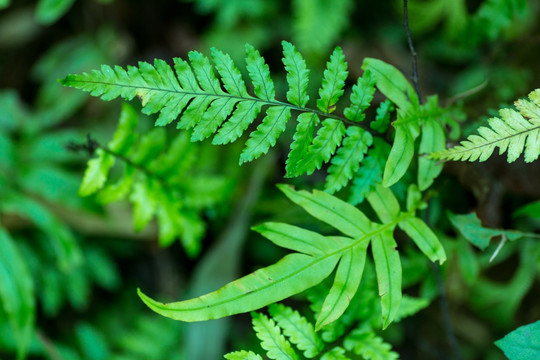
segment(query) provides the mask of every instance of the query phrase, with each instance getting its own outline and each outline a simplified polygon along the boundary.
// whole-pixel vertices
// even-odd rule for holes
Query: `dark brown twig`
[[[451,357],[458,360],[462,360],[462,357],[451,319],[447,297],[439,267],[436,263],[432,263],[432,270],[438,290],[440,299],[440,306],[448,344],[452,350],[453,356]],[[419,88],[418,79],[417,58],[409,28],[408,13],[408,0],[403,0],[404,15],[403,22],[412,59],[412,81],[420,103],[423,103],[421,93]],[[424,220],[429,226],[430,224],[428,213],[424,212]]]
[[[418,82],[417,58],[409,28],[408,15],[408,0],[404,0],[403,3],[404,10],[404,14],[403,23],[407,37],[409,48],[412,58],[412,81],[420,103],[422,104],[423,102]]]

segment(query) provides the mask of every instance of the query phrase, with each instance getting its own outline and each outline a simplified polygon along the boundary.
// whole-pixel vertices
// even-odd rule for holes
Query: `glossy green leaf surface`
[[[499,347],[510,360],[532,360],[537,359],[540,355],[540,321],[520,327],[508,334],[503,338],[495,342],[495,345]]]
[[[317,319],[316,328],[317,330],[339,318],[347,308],[352,298],[356,293],[361,279],[366,259],[367,242],[361,243],[347,251],[341,258],[338,266],[333,284],[327,296]]]
[[[386,188],[391,186],[401,179],[409,167],[414,154],[414,138],[406,127],[407,126],[397,126],[393,145],[386,163],[383,178],[383,184]]]
[[[445,148],[446,139],[442,126],[435,120],[429,120],[424,122],[419,146],[418,171],[418,185],[420,190],[423,191],[430,187],[435,179],[442,171],[443,165],[434,160],[428,158],[426,155],[443,149]]]
[[[290,296],[301,292],[317,284],[329,276],[339,259],[337,255],[320,258],[295,253],[287,255],[275,264],[256,271],[231,283],[216,291],[194,299],[173,303],[165,304],[154,300],[145,295],[139,290],[138,294],[148,307],[158,313],[176,320],[187,321],[200,321],[219,318],[258,309],[269,304],[282,300]]]
[[[370,231],[371,231],[372,223],[363,213],[353,206],[330,195],[320,191],[315,190],[311,193],[304,191],[297,191],[286,185],[278,185],[279,189],[292,201],[300,206],[314,217],[329,224],[343,233],[353,238],[360,238]]]
[[[402,294],[401,290],[402,272],[400,259],[396,243],[392,236],[392,231],[386,231],[376,235],[372,240],[371,243],[377,276],[378,287],[381,298],[381,304],[383,328],[386,328],[394,319],[398,313],[401,302]]]
[[[393,66],[381,60],[373,58],[365,58],[362,67],[363,71],[370,71],[375,79],[377,88],[389,99],[399,107],[405,109],[409,107],[411,103],[418,104],[418,99],[413,88],[402,73]]]
[[[446,259],[446,255],[443,247],[437,237],[424,221],[418,218],[407,218],[400,222],[399,221],[399,226],[415,243],[424,254],[433,262],[438,261],[441,265]]]

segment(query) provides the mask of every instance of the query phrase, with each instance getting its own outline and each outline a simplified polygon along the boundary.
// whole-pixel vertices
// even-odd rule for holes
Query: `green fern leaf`
[[[98,192],[97,196],[100,202],[104,204],[108,204],[125,199],[128,195],[133,186],[134,180],[135,170],[132,166],[124,165],[123,173],[116,183],[109,184],[105,186]]]
[[[499,113],[501,118],[496,117],[489,119],[489,127],[480,127],[477,135],[471,135],[459,145],[449,149],[430,154],[430,158],[438,160],[486,161],[491,155],[497,146],[500,154],[508,151],[507,162],[514,162],[522,153],[526,162],[531,162],[537,159],[540,154],[540,89],[537,89],[529,94],[529,100],[522,99],[514,102],[518,111],[511,109],[501,109]]]
[[[224,356],[225,359],[230,360],[264,360],[261,356],[250,351],[246,351],[242,350],[243,351],[237,351],[229,353],[225,355]]]
[[[218,318],[244,312],[255,310],[272,303],[277,302],[302,291],[319,283],[331,273],[339,259],[336,255],[315,258],[307,255],[293,253],[286,256],[275,264],[257,271],[230,283],[217,291],[194,299],[167,304],[158,302],[138,291],[140,297],[151,309],[160,314],[180,321],[200,321]]]
[[[398,223],[399,227],[410,237],[425,255],[433,262],[438,261],[441,265],[446,259],[446,255],[444,249],[439,241],[437,237],[424,221],[418,218],[408,218]]]
[[[274,304],[269,307],[269,311],[272,317],[283,330],[283,334],[287,336],[293,344],[297,346],[299,350],[303,351],[303,355],[307,358],[312,358],[319,354],[324,347],[322,342],[315,332],[311,323],[310,323],[296,311],[281,304]]]
[[[119,123],[111,141],[107,144],[109,149],[119,154],[126,155],[131,149],[137,137],[135,131],[138,121],[138,117],[136,111],[130,106],[124,103],[122,106],[122,110],[120,116]]]
[[[392,236],[392,231],[386,231],[373,238],[371,242],[373,255],[377,274],[377,278],[379,289],[379,295],[381,298],[381,305],[383,329],[387,327],[393,321],[397,314],[400,306],[402,294],[401,289],[402,274],[399,254],[396,250],[397,245]]]
[[[276,223],[268,222],[252,228],[253,229],[277,245],[292,250],[308,255],[315,256],[319,256],[332,250],[331,244],[329,243],[327,238],[315,232],[284,223]]]
[[[215,145],[221,145],[233,142],[238,139],[247,128],[254,121],[261,111],[262,105],[261,103],[253,102],[241,102],[237,105],[236,109],[231,117],[219,130],[211,142]]]
[[[307,93],[309,71],[306,67],[305,61],[292,44],[283,40],[282,44],[284,57],[283,58],[283,63],[287,72],[287,80],[289,87],[287,94],[287,100],[292,104],[302,107],[306,105],[309,100],[309,97]]]
[[[270,76],[270,71],[268,66],[265,62],[264,59],[256,49],[250,45],[246,43],[246,62],[248,71],[254,87],[254,92],[257,97],[264,100],[269,101],[275,100],[275,88]]]
[[[286,163],[286,177],[295,177],[300,175],[303,173],[298,170],[298,164],[306,154],[313,140],[314,131],[320,120],[316,113],[302,113],[297,118],[298,123],[293,137],[293,141],[290,146],[291,150],[289,153]]]
[[[324,72],[322,84],[321,88],[319,90],[319,98],[317,101],[317,107],[322,111],[326,113],[332,113],[335,109],[338,101],[344,92],[345,81],[348,75],[347,66],[343,52],[340,47],[337,47],[332,54],[329,61],[327,63],[327,67]]]
[[[278,188],[292,201],[301,207],[314,217],[326,223],[335,228],[344,234],[356,239],[361,238],[367,233],[371,231],[372,223],[362,212],[355,207],[340,200],[322,191],[314,190],[312,194],[305,191],[294,191],[291,187],[284,185],[278,185]]]
[[[411,316],[415,314],[421,310],[429,306],[430,302],[427,298],[417,298],[405,295],[404,295],[402,299],[399,311],[395,318],[395,321],[398,322],[407,317]]]
[[[229,94],[239,97],[245,98],[250,97],[247,91],[245,83],[242,78],[242,75],[234,63],[230,56],[215,48],[211,48],[212,55],[212,59],[220,76],[225,88]]]
[[[134,110],[128,105],[124,105],[117,131],[107,147],[99,147],[96,152],[97,158],[90,159],[81,187],[81,195],[89,195],[95,192],[102,203],[108,203],[121,200],[127,197],[133,204],[133,221],[135,230],[139,231],[146,227],[153,218],[157,217],[159,229],[159,243],[163,246],[169,245],[176,239],[180,239],[188,255],[193,256],[199,252],[201,240],[205,230],[205,223],[201,218],[201,212],[211,207],[218,201],[222,200],[226,183],[224,178],[214,175],[210,177],[193,170],[194,162],[199,155],[194,143],[190,143],[188,132],[181,132],[169,144],[164,128],[155,128],[140,138],[134,130],[138,122]],[[107,183],[110,169],[115,161],[123,165],[123,175],[115,182]],[[190,175],[186,181],[186,174]]]
[[[240,156],[239,164],[251,161],[268,152],[269,148],[274,146],[278,138],[285,129],[287,123],[291,116],[291,111],[290,107],[281,106],[277,107],[272,107],[267,110],[267,114],[260,125],[257,128],[257,130],[251,133],[245,147]]]
[[[375,80],[370,71],[368,70],[364,72],[363,76],[359,78],[357,84],[353,86],[350,98],[351,105],[344,110],[344,114],[346,118],[357,123],[363,121],[365,117],[364,110],[368,108],[373,98],[375,91]]]
[[[133,150],[130,156],[131,161],[139,166],[149,166],[150,163],[153,162],[160,153],[163,152],[167,145],[166,142],[166,131],[162,128],[154,128],[148,132],[145,136],[141,137],[137,145]]]
[[[385,329],[393,320],[397,314],[399,309],[402,295],[401,288],[402,272],[400,259],[398,251],[396,251],[397,245],[393,237],[393,230],[394,226],[382,230],[371,242],[376,271],[379,290],[379,294],[381,297],[381,306],[383,325]],[[398,220],[400,213],[399,204],[391,191],[381,185],[377,185],[376,190],[371,193],[367,198],[374,211],[384,224],[391,224]]]
[[[346,350],[341,347],[334,347],[334,348],[324,354],[321,358],[321,360],[349,360],[351,359],[346,356],[345,355],[345,351]]]
[[[374,121],[370,123],[371,129],[383,134],[388,130],[390,124],[390,120],[391,114],[394,110],[394,106],[392,102],[387,99],[379,105],[376,111],[376,117]]]
[[[206,93],[215,94],[219,94],[224,95],[225,93],[222,89],[219,79],[215,75],[213,68],[208,58],[201,53],[197,51],[191,51],[188,53],[188,57],[191,63],[196,77],[200,86]],[[169,75],[165,78],[170,78],[171,74],[166,74]]]
[[[339,318],[347,308],[353,297],[356,293],[361,279],[365,263],[368,242],[357,245],[344,254],[340,260],[333,285],[325,299],[317,320],[316,331]]]
[[[362,67],[363,71],[369,71],[375,79],[377,88],[389,99],[400,108],[404,110],[409,109],[412,104],[416,105],[419,103],[418,98],[413,88],[409,82],[401,72],[393,66],[377,59],[371,58],[365,58]]]
[[[148,182],[138,182],[134,185],[130,200],[133,204],[133,222],[135,231],[140,231],[146,227],[153,217],[156,211],[157,205],[157,201],[151,190],[153,186],[152,180],[148,178]]]
[[[419,147],[419,152],[420,156],[418,160],[418,186],[421,191],[424,191],[432,185],[434,180],[442,171],[443,166],[432,159],[427,158],[427,156],[423,156],[423,154],[429,154],[444,149],[446,140],[445,137],[444,130],[440,124],[434,119],[430,119],[425,121],[422,127],[422,135]]]
[[[334,119],[325,119],[322,123],[322,127],[318,130],[317,134],[304,157],[298,161],[298,172],[310,174],[321,167],[323,163],[328,162],[340,144],[343,137],[346,131],[345,127],[342,122]]]
[[[331,163],[325,185],[325,191],[332,193],[336,192],[346,185],[353,175],[360,168],[360,164],[364,158],[364,154],[368,151],[368,147],[372,145],[373,139],[372,135],[359,127],[352,126],[346,129],[346,136],[343,141],[343,145],[339,148],[336,155],[332,157]]]
[[[353,183],[351,187],[351,191],[348,202],[354,205],[361,203],[368,194],[374,189],[376,184],[381,183],[385,164],[391,147],[385,142],[379,138],[373,138],[373,146],[369,149],[365,159],[363,161],[363,165],[358,170],[354,176]]]
[[[115,163],[114,157],[100,149],[96,151],[97,158],[90,159],[87,164],[87,168],[85,171],[81,185],[79,189],[79,196],[87,196],[95,193],[104,186],[108,176],[109,171]]]
[[[61,81],[65,85],[81,89],[108,101],[120,97],[131,101],[135,96],[141,100],[143,114],[159,114],[155,126],[166,126],[178,118],[177,129],[192,130],[191,141],[200,141],[214,135],[213,144],[227,144],[237,140],[262,111],[265,115],[255,131],[251,132],[239,160],[240,164],[251,161],[268,152],[275,144],[284,131],[292,115],[292,110],[300,112],[286,167],[287,177],[310,174],[332,158],[340,146],[346,131],[344,124],[347,119],[358,122],[364,118],[363,112],[368,106],[373,97],[375,83],[384,88],[370,70],[366,70],[364,75],[353,88],[350,106],[345,109],[345,118],[331,114],[344,92],[345,81],[348,74],[345,57],[340,47],[336,48],[327,63],[317,101],[317,109],[304,108],[310,99],[307,93],[309,73],[305,61],[293,45],[283,41],[283,61],[287,74],[287,103],[276,100],[274,86],[268,66],[258,51],[246,44],[246,65],[255,96],[250,95],[240,72],[229,55],[213,47],[211,51],[211,60],[197,51],[192,51],[188,54],[189,62],[174,57],[174,70],[164,60],[155,60],[153,64],[139,62],[138,66],[129,66],[125,69],[103,65],[100,69],[78,75],[69,75]],[[361,129],[350,128],[344,150],[339,151],[330,170],[328,190],[333,192],[344,186],[354,173],[370,142],[367,134],[362,135],[362,142],[358,137]],[[383,63],[372,67],[385,69],[390,66]],[[320,118],[324,120],[314,136]]]
[[[399,204],[390,190],[379,185],[374,194],[370,194],[368,200],[379,217],[383,220],[383,224],[373,223],[360,211],[351,205],[327,193],[315,190],[312,194],[305,191],[295,191],[289,187],[281,185],[280,189],[294,202],[302,207],[313,216],[327,223],[349,237],[315,235],[310,231],[285,224],[273,223],[264,224],[254,228],[277,245],[302,252],[289,254],[276,263],[232,282],[215,291],[193,299],[166,304],[153,300],[138,290],[138,294],[146,305],[159,314],[181,321],[200,321],[219,318],[260,308],[299,293],[318,284],[330,275],[341,259],[334,284],[321,312],[321,319],[318,324],[327,323],[342,314],[357,289],[367,246],[371,240],[381,299],[384,328],[394,319],[398,311],[401,297],[401,267],[399,255],[395,248],[396,244],[392,236],[397,223],[413,216],[415,208],[406,213],[399,213]]]
[[[356,354],[361,356],[365,359],[370,360],[393,360],[398,359],[398,354],[392,351],[391,350],[391,345],[383,341],[383,339],[377,336],[371,331],[365,332],[367,331],[356,329],[349,335],[348,335],[344,342],[345,348],[350,351],[352,351]]]
[[[374,191],[368,195],[367,199],[373,209],[383,224],[387,224],[392,222],[397,219],[400,213],[400,207],[398,201],[390,189],[386,188],[379,184],[377,184]]]
[[[274,321],[263,314],[257,313],[252,313],[252,318],[253,328],[255,331],[257,336],[261,341],[261,347],[267,351],[267,355],[270,359],[277,360],[298,360],[298,356],[292,348],[291,344],[287,341],[281,333],[280,328],[276,325]]]
[[[396,129],[394,142],[387,160],[383,176],[383,184],[386,188],[391,186],[401,179],[409,167],[410,164],[414,155],[414,137],[406,125],[397,125]]]

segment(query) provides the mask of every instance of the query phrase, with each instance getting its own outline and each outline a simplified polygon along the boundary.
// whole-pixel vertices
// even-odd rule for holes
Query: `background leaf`
[[[511,360],[530,360],[537,359],[540,355],[540,321],[528,325],[522,326],[507,335],[503,338],[495,342],[495,345],[502,349],[506,356]]]

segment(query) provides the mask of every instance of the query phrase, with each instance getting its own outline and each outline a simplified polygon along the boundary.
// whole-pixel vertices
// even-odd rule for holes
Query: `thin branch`
[[[447,340],[452,352],[452,356],[451,359],[457,360],[461,360],[463,359],[452,322],[447,296],[439,266],[434,261],[431,264],[432,271],[437,288],[439,296],[440,311],[441,313]],[[424,210],[422,213],[422,218],[427,225],[431,227],[431,223],[428,211]]]
[[[446,337],[453,354],[452,358],[458,360],[462,360],[463,358],[459,346],[455,333],[452,322],[450,314],[448,302],[444,285],[441,275],[439,267],[436,263],[431,263],[433,273],[438,290],[440,299],[439,303],[445,329]]]
[[[411,54],[412,60],[412,81],[420,103],[422,104],[423,102],[418,82],[417,58],[409,28],[408,13],[408,0],[403,0],[404,14],[403,23],[407,37],[409,48]]]

